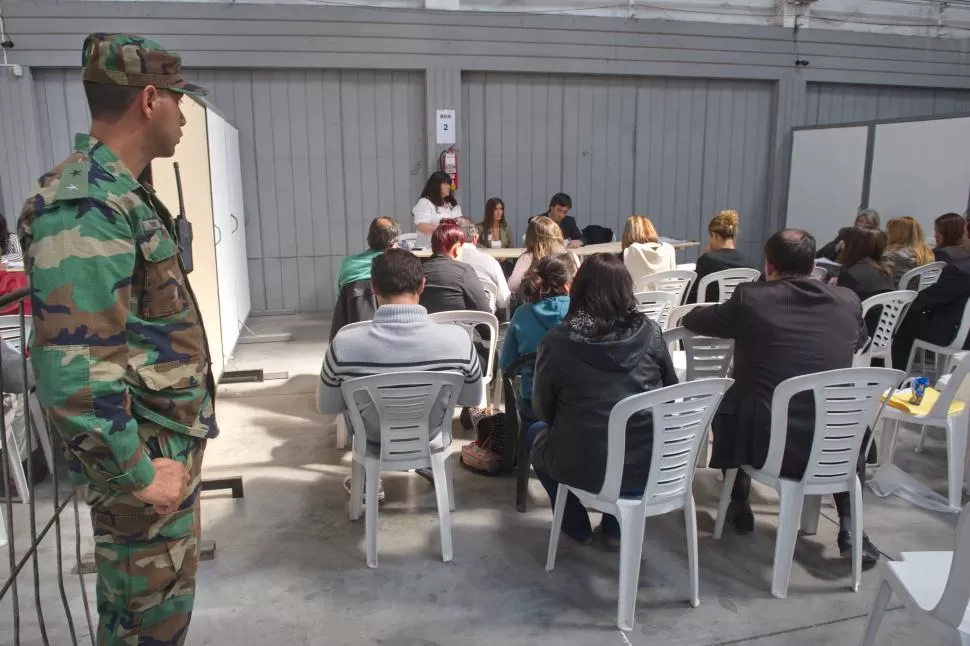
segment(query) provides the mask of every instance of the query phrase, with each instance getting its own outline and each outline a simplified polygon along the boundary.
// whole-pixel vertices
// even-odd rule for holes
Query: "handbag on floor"
[[[476,432],[476,440],[462,447],[460,461],[465,466],[472,471],[484,473],[495,473],[501,470],[505,457],[504,453],[505,445],[504,423],[505,413],[490,406],[489,408],[468,408],[469,419]]]

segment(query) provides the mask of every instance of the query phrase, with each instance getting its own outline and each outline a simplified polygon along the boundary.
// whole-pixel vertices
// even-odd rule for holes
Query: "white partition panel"
[[[851,224],[861,203],[865,178],[865,163],[869,128],[864,126],[818,129],[794,130],[786,221],[788,227],[806,229],[813,234],[820,245],[834,238],[840,228]]]
[[[869,199],[869,206],[879,211],[884,222],[893,217],[912,216],[920,221],[928,238],[932,239],[934,218],[946,212],[965,213],[970,195],[970,117],[882,124],[876,125]]]

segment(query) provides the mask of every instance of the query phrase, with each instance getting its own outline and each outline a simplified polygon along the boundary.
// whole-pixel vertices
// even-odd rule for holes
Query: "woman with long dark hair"
[[[970,245],[967,233],[966,222],[963,217],[956,213],[948,213],[938,217],[934,222],[934,227],[937,246],[933,249],[936,261],[952,263],[970,258]]]
[[[531,403],[540,422],[530,427],[527,438],[535,471],[554,505],[559,482],[592,492],[600,491],[605,477],[608,439],[607,426],[613,406],[626,397],[677,383],[674,367],[658,324],[638,313],[634,305],[632,278],[620,258],[613,254],[594,254],[583,261],[570,290],[570,304],[566,318],[539,343]],[[628,424],[621,494],[640,495],[646,484],[652,454],[653,434],[651,414],[636,414]],[[570,494],[561,530],[579,543],[588,543],[593,535],[588,514],[577,498]],[[605,514],[598,532],[607,546],[614,549],[619,546],[620,528],[616,518]]]
[[[428,248],[431,244],[431,237],[440,221],[444,219],[451,219],[456,220],[462,217],[462,212],[452,191],[452,181],[450,176],[442,171],[435,171],[429,178],[417,202],[412,210],[417,234],[416,243],[416,248]]]
[[[22,264],[23,260],[22,251],[16,233],[11,232],[8,226],[6,219],[2,213],[0,213],[0,251],[2,251],[2,255],[0,259],[5,266],[10,263],[17,264]]]
[[[872,296],[895,290],[895,286],[890,269],[883,261],[887,238],[886,234],[879,230],[852,228],[844,237],[844,246],[839,254],[840,270],[836,285],[852,289],[862,302]],[[866,322],[870,336],[874,333],[881,311],[881,306],[870,310],[866,317]]]
[[[505,215],[505,203],[499,198],[494,197],[488,199],[485,206],[484,220],[478,225],[479,231],[479,246],[487,248],[512,248],[511,235]]]

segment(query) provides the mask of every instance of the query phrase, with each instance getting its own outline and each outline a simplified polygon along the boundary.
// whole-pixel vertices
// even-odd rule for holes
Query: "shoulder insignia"
[[[91,162],[86,160],[71,163],[66,165],[62,170],[58,187],[54,197],[54,201],[60,201],[73,200],[81,198],[85,198],[89,196],[89,188],[88,181]]]

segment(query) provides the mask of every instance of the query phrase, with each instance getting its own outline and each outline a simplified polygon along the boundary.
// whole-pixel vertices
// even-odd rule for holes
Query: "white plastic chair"
[[[6,506],[0,506],[0,547],[5,547],[8,543],[6,527],[3,512],[3,508]]]
[[[811,273],[811,278],[822,281],[826,279],[828,273],[825,267],[817,265],[813,269]]]
[[[694,271],[675,269],[655,273],[635,280],[634,292],[659,291],[670,292],[678,295],[675,305],[680,305],[688,295],[697,275]]]
[[[678,263],[675,269],[692,271],[696,271],[696,263]]]
[[[908,373],[913,374],[916,356],[920,355],[920,366],[925,372],[925,360],[926,352],[933,352],[936,361],[935,372],[937,376],[941,374],[948,358],[963,351],[963,346],[970,331],[970,299],[965,306],[960,325],[952,341],[946,346],[937,345],[921,339],[916,339],[911,350],[906,367]]]
[[[646,518],[682,509],[685,513],[691,606],[699,606],[697,526],[692,487],[697,450],[704,440],[711,419],[728,387],[734,382],[730,379],[710,379],[675,385],[625,398],[613,406],[608,423],[608,453],[603,486],[597,494],[562,484],[558,486],[546,566],[548,572],[553,571],[567,496],[571,491],[585,506],[616,516],[621,527],[619,597],[616,623],[620,630],[633,630],[635,608]],[[653,417],[653,453],[643,496],[639,498],[619,497],[625,459],[627,421],[632,415],[651,409]]]
[[[499,292],[499,289],[495,282],[486,278],[479,277],[483,290],[488,298],[490,308],[493,313],[497,308],[497,296]]]
[[[956,510],[960,509],[968,440],[968,426],[970,426],[970,402],[963,402],[963,409],[949,415],[949,406],[955,399],[964,381],[970,373],[970,353],[962,354],[937,401],[927,415],[911,414],[901,410],[887,406],[883,416],[883,424],[893,423],[891,432],[884,426],[880,431],[879,453],[881,462],[891,463],[900,421],[921,425],[922,429],[916,452],[922,452],[924,446],[927,427],[943,427],[946,432],[948,503],[951,509]],[[904,384],[903,394],[907,392],[908,384]]]
[[[850,495],[853,543],[852,564],[852,590],[857,592],[861,578],[863,522],[862,488],[856,473],[856,467],[866,428],[873,426],[879,414],[882,394],[895,386],[905,375],[901,371],[884,368],[861,367],[828,371],[791,378],[778,385],[774,392],[771,407],[771,430],[767,457],[761,470],[746,465],[741,468],[753,479],[778,491],[780,509],[774,555],[772,594],[778,598],[786,598],[797,535],[800,526],[813,534],[817,525],[822,495],[846,492]],[[780,477],[788,429],[788,412],[790,400],[800,392],[813,392],[816,409],[814,439],[805,473],[799,481]],[[738,469],[728,469],[725,474],[714,534],[715,540],[721,537],[731,493]]]
[[[755,269],[741,268],[718,271],[707,275],[699,280],[697,294],[698,303],[708,302],[706,299],[708,286],[713,283],[717,283],[720,303],[730,299],[738,284],[757,281],[761,277],[761,272]]]
[[[882,307],[876,328],[867,344],[855,354],[854,366],[870,366],[873,358],[878,358],[883,360],[885,367],[892,368],[891,350],[893,337],[898,326],[904,318],[911,304],[918,294],[914,291],[900,290],[877,295],[866,299],[862,304],[862,313],[863,319],[869,311],[876,307]]]
[[[902,275],[899,282],[898,289],[903,290],[910,289],[909,285],[911,281],[918,278],[918,283],[915,288],[917,292],[922,290],[937,282],[943,269],[947,266],[945,262],[938,261],[921,266],[908,271]]]
[[[917,620],[952,643],[970,646],[970,542],[970,506],[964,508],[958,524],[955,551],[933,551],[903,552],[899,561],[879,561],[883,578],[861,646],[873,646],[878,629],[893,593],[895,593]]]
[[[658,291],[635,292],[634,296],[636,309],[642,314],[658,323],[662,328],[665,326],[667,317],[672,309],[679,304],[679,298],[678,294],[672,292]]]
[[[487,366],[482,366],[483,399],[479,406],[484,407],[488,405],[488,386],[493,382],[496,360],[497,348],[499,344],[499,325],[497,317],[491,313],[469,310],[458,310],[434,313],[428,316],[433,322],[455,324],[465,328],[474,343],[475,337],[475,328],[479,325],[487,325],[490,330],[490,340],[484,341],[488,349]]]
[[[694,304],[680,305],[672,308],[667,317],[665,330],[671,330],[681,325],[681,322],[684,316],[691,311],[699,307],[707,307],[711,304],[695,303]]]
[[[452,436],[450,429],[457,400],[464,381],[463,375],[451,372],[403,372],[376,375],[348,380],[340,385],[354,432],[350,516],[351,520],[358,520],[361,514],[362,496],[366,495],[366,522],[367,566],[373,568],[378,566],[377,538],[378,524],[378,484],[381,471],[405,471],[431,467],[438,508],[443,561],[448,562],[453,558],[450,512],[454,507],[452,475],[449,460]],[[372,403],[381,423],[381,445],[377,447],[368,444],[365,429],[357,402],[362,395]],[[439,395],[448,388],[444,421],[441,429],[430,429],[430,415],[439,402]]]

